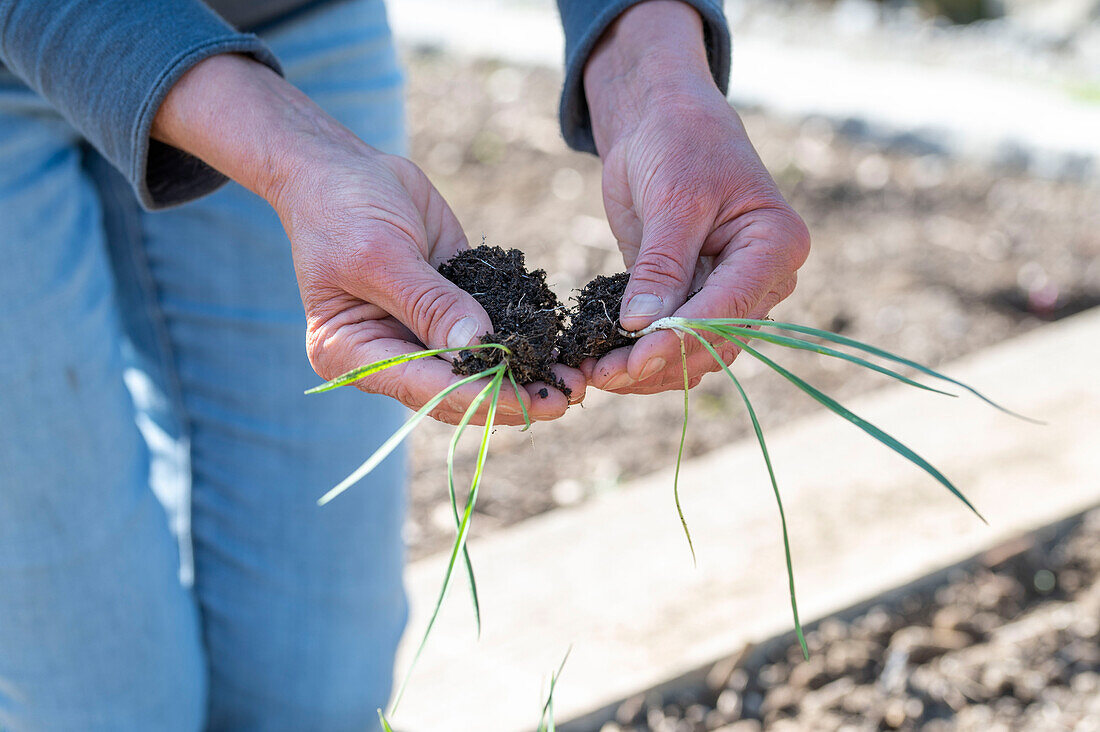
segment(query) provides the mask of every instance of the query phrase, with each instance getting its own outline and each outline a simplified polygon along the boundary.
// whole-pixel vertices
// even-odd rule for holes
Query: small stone
[[[731,689],[725,689],[718,697],[716,704],[717,711],[727,719],[736,719],[741,716],[742,708],[742,698],[739,693]]]
[[[910,664],[921,665],[946,653],[967,647],[972,642],[969,634],[942,628],[936,629],[919,626],[910,626],[897,631],[891,639],[889,648],[891,652],[905,653]]]
[[[829,681],[829,675],[825,669],[825,665],[820,656],[813,656],[809,660],[794,667],[790,674],[789,682],[792,687],[800,689],[816,690]]]
[[[713,732],[762,732],[762,725],[758,720],[752,719],[740,720],[729,725],[717,729]]]
[[[726,684],[727,687],[736,691],[742,692],[747,688],[750,678],[746,669],[742,668],[737,668],[730,673]]]
[[[431,510],[430,519],[433,526],[437,529],[445,531],[449,530],[453,531],[456,526],[456,521],[453,508],[449,502],[442,501],[435,504]]]
[[[775,713],[789,713],[795,710],[797,703],[797,695],[794,689],[787,685],[782,685],[774,687],[768,691],[764,698],[761,708],[761,713],[765,716]]]
[[[704,721],[707,713],[707,708],[701,704],[692,704],[686,708],[684,715],[684,719],[691,723],[700,723]]]
[[[616,721],[621,725],[630,725],[636,723],[639,719],[640,715],[645,704],[645,697],[641,693],[624,701],[616,711]]]
[[[556,482],[551,489],[551,495],[556,504],[560,506],[570,506],[578,504],[584,499],[585,491],[583,484],[575,479],[563,479]]]
[[[716,730],[724,726],[729,719],[716,710],[711,710],[706,716],[704,720],[704,726],[706,730],[711,731]]]
[[[888,701],[883,714],[883,722],[889,727],[893,729],[898,729],[905,723],[908,717],[906,710],[904,700],[895,698]]]

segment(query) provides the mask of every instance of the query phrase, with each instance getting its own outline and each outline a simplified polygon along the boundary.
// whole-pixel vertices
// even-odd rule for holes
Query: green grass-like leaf
[[[752,325],[806,334],[849,347],[907,366],[929,376],[958,386],[998,410],[1029,422],[1039,424],[1044,422],[1021,415],[999,404],[972,387],[962,382],[909,359],[897,355],[885,350],[842,335],[806,326],[790,323],[767,320],[739,318],[692,321],[717,325]]]
[[[507,375],[513,388],[516,397],[520,404],[525,423],[525,427],[521,429],[521,432],[529,430],[531,427],[531,422],[528,411],[522,397],[519,386],[514,377],[511,370],[507,370]]]
[[[553,697],[556,684],[560,677],[571,650],[571,645],[562,660],[556,673],[552,673],[547,700],[542,709],[537,730],[537,732],[555,732],[555,723],[553,707]]]
[[[748,413],[765,462],[777,504],[781,521],[782,535],[788,578],[790,600],[795,629],[804,658],[809,659],[809,654],[798,612],[795,584],[788,529],[783,505],[773,467],[760,424],[754,409],[742,385],[709,342],[693,331],[688,331],[702,344],[732,381],[740,395]]]
[[[504,369],[502,365],[462,379],[450,385],[438,393],[416,412],[361,465],[347,477],[318,500],[318,505],[323,506],[367,475],[383,461],[408,435],[422,419],[426,416],[451,393],[466,384],[474,382],[499,369]]]
[[[508,349],[502,344],[481,344],[468,346],[426,350],[403,354],[372,363],[352,370],[320,385],[303,392],[307,395],[325,392],[350,384],[372,374],[422,358],[435,356],[444,353],[487,348],[498,348],[508,353]]]
[[[391,707],[391,713],[397,709],[413,670],[425,646],[438,615],[452,578],[459,554],[464,548],[469,531],[472,513],[475,506],[490,438],[495,419],[499,396],[507,365],[504,363],[489,370],[493,375],[489,385],[478,395],[467,410],[467,414],[474,412],[491,392],[484,430],[475,465],[471,486],[444,577],[431,617]]]
[[[943,485],[969,508],[983,523],[988,523],[984,517],[962,493],[959,489],[938,470],[919,455],[892,436],[882,430],[875,425],[853,413],[838,402],[747,344],[740,342],[741,347],[748,353],[788,380],[805,393],[838,415],[856,426],[919,467]]]
[[[732,338],[749,338],[759,340],[794,349],[805,350],[848,361],[868,369],[885,375],[914,387],[955,398],[957,395],[915,381],[896,371],[844,352],[800,339],[766,333],[746,327],[732,326],[706,326],[697,324],[706,321],[689,321],[695,329],[712,332],[728,340]]]
[[[689,380],[686,353],[682,334],[680,340],[680,348],[684,385],[684,413],[674,476],[674,500],[677,512],[683,528],[693,560],[693,565],[697,567],[697,559],[692,540],[682,509],[679,496],[679,477],[682,461],[686,438],[687,424],[689,413]]]
[[[469,406],[456,427],[449,446],[446,464],[449,496],[456,525],[456,531],[461,529],[462,522],[458,507],[454,478],[454,462],[455,452],[460,439],[466,428],[492,387],[491,381]],[[467,546],[462,546],[463,559],[468,578],[478,637],[481,631],[480,607],[475,577]]]
[[[378,707],[377,712],[381,724],[383,728],[384,732],[393,732],[392,728],[384,714],[382,709]]]

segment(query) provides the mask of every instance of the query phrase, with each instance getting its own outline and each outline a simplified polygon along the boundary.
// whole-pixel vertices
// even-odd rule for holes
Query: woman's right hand
[[[294,179],[280,195],[276,206],[292,243],[296,269],[307,318],[307,353],[319,376],[328,380],[361,365],[421,349],[465,346],[478,342],[478,337],[493,330],[488,316],[472,296],[440,275],[436,267],[469,245],[456,217],[425,175],[409,160],[376,152],[357,140],[346,140],[329,148],[320,164]],[[458,378],[447,360],[427,357],[379,372],[356,383],[364,391],[386,394],[416,409]],[[520,391],[532,420],[561,417],[569,403],[564,394],[550,387],[544,399],[537,394],[547,384],[533,384]],[[459,388],[431,414],[437,419],[454,424],[484,385],[478,382]],[[522,412],[513,390],[504,388],[497,416],[501,423],[522,424]],[[574,400],[583,395],[585,380],[579,371],[559,365],[556,372],[572,390]]]
[[[440,275],[436,267],[469,245],[455,215],[424,174],[410,161],[372,149],[265,66],[238,56],[215,56],[197,65],[176,84],[158,113],[154,136],[194,154],[266,198],[279,215],[289,237],[307,321],[307,353],[316,372],[327,380],[369,363],[417,350],[470,345],[493,327],[483,308],[467,293]],[[423,358],[373,374],[355,383],[363,391],[388,395],[415,409],[458,380],[447,359]],[[561,417],[570,402],[563,393],[545,384],[532,384],[519,391],[533,421]],[[457,389],[432,412],[433,418],[455,424],[484,385],[477,381]],[[503,424],[523,424],[521,405],[511,387],[502,389],[496,420]],[[556,372],[571,390],[573,402],[583,398],[585,379],[578,370],[558,365]],[[218,122],[196,141],[196,129]],[[488,406],[483,404],[474,423],[482,422]],[[537,395],[546,386],[548,397]]]

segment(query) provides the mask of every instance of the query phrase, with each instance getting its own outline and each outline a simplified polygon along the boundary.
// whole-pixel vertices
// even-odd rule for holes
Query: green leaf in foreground
[[[443,580],[433,612],[393,703],[391,713],[397,709],[413,670],[426,644],[439,612],[452,578],[459,553],[464,549],[470,526],[472,512],[476,502],[486,456],[494,422],[506,365],[502,363],[488,371],[493,372],[492,379],[468,408],[467,413],[472,415],[491,392],[484,430],[476,461],[470,490]]]
[[[885,375],[914,387],[947,396],[956,397],[955,394],[931,387],[911,379],[896,371],[844,352],[800,339],[767,333],[741,326],[718,326],[702,325],[707,321],[689,321],[693,329],[709,331],[728,340],[732,338],[760,340],[794,349],[805,350],[844,360]]]
[[[507,369],[507,374],[514,391],[516,397],[519,402],[525,422],[525,426],[520,430],[521,432],[529,430],[531,427],[531,422],[527,408],[523,400],[520,392],[520,388],[513,375],[511,369]]]
[[[393,732],[392,728],[388,722],[381,708],[377,708],[377,713],[381,724],[383,728],[384,732]]]
[[[804,658],[809,659],[809,653],[799,616],[796,597],[795,584],[788,529],[783,505],[773,467],[760,424],[754,409],[742,385],[708,341],[693,331],[688,331],[702,344],[731,380],[739,393],[748,413],[765,462],[777,504],[781,522],[783,545],[788,576],[789,594],[795,629]]]
[[[684,383],[684,413],[674,476],[674,500],[677,512],[683,528],[693,560],[693,565],[697,566],[697,560],[691,536],[681,506],[678,489],[679,483],[679,478],[686,438],[687,424],[689,412],[689,379],[687,367],[687,358],[682,334],[681,333],[680,342],[681,361]]]
[[[499,344],[480,344],[463,347],[456,347],[426,350],[403,354],[375,362],[352,370],[320,385],[303,392],[307,395],[325,392],[347,385],[373,374],[412,361],[445,353],[467,350],[474,350],[486,348],[498,348],[507,352],[507,348]]]
[[[1044,423],[1017,413],[999,404],[965,383],[943,374],[919,363],[866,343],[833,332],[796,324],[776,321],[744,318],[729,318],[704,320],[699,322],[717,325],[741,325],[756,326],[800,333],[820,338],[824,340],[843,345],[910,367],[924,374],[960,387],[991,406],[1005,413],[1026,421],[1037,424]]]
[[[873,424],[855,414],[833,399],[747,344],[741,342],[741,348],[792,383],[805,393],[838,415],[856,426],[919,467],[943,485],[969,508],[984,523],[989,523],[964,495],[938,470],[919,455],[899,441]]]
[[[571,650],[571,645],[562,660],[556,673],[552,674],[549,689],[548,696],[541,713],[537,732],[555,732],[555,724],[553,708],[553,696],[556,684],[560,677]]]
[[[464,385],[475,381],[502,367],[498,366],[460,380],[449,386],[437,394],[415,413],[392,435],[361,465],[347,477],[318,500],[318,505],[323,506],[367,475],[383,461],[408,435],[418,423],[451,393]]]
[[[471,403],[456,427],[449,446],[446,464],[447,464],[448,491],[457,530],[461,530],[462,522],[458,507],[454,478],[454,462],[455,452],[460,439],[466,428],[492,388],[491,381]],[[481,630],[480,608],[475,577],[467,546],[462,546],[462,553],[469,584],[477,631],[479,638]]]

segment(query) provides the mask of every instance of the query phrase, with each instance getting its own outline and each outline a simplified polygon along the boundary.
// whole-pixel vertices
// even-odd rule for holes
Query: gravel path
[[[794,124],[750,112],[742,114],[753,140],[789,200],[808,222],[815,244],[796,293],[773,313],[778,317],[838,331],[937,365],[1040,325],[1045,320],[1100,303],[1100,185],[1043,180],[851,139],[823,121]],[[612,273],[622,266],[601,209],[599,160],[566,150],[557,130],[556,101],[560,80],[556,74],[419,53],[410,58],[411,155],[450,201],[471,240],[524,249],[531,265],[546,268],[551,286],[564,298],[596,274]],[[473,530],[475,535],[616,487],[619,483],[669,465],[674,460],[682,405],[682,396],[615,397],[597,392],[559,421],[537,425],[529,434],[501,428],[494,438]],[[444,459],[451,430],[433,422],[414,432],[411,507],[406,533],[413,558],[445,547],[454,534],[446,498]],[[714,374],[693,391],[687,455],[699,455],[750,434],[737,396]],[[813,409],[815,404],[745,358],[735,365],[767,429]],[[882,382],[875,376],[800,353],[780,353],[781,361],[838,398],[850,397]],[[468,475],[475,448],[472,442],[459,451],[459,475]]]
[[[939,586],[904,594],[846,621],[831,618],[806,635],[812,657],[804,662],[797,644],[775,645],[767,651],[742,653],[743,663],[731,658],[712,667],[705,687],[672,695],[644,694],[624,702],[600,732],[737,732],[827,730],[921,730],[925,732],[1100,731],[1100,508],[1046,539],[1029,538],[997,547],[963,569],[952,571]]]

